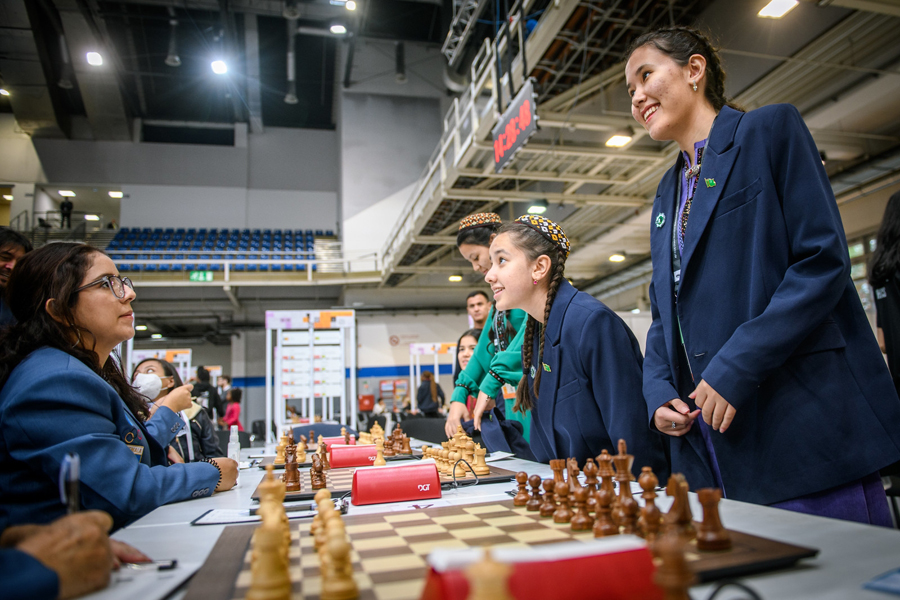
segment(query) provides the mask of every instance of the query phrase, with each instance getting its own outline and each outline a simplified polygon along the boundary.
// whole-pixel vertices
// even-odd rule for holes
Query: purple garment
[[[688,179],[685,175],[685,170],[681,169],[681,176],[680,195],[678,201],[677,216],[676,223],[681,223],[682,217],[688,196],[691,191],[695,190],[694,184],[697,180],[697,178]],[[684,242],[680,226],[675,226],[679,252],[680,256],[683,251]],[[694,162],[696,165],[698,153],[705,145],[707,140],[705,139],[695,143],[694,148]],[[691,164],[691,160],[687,153],[682,150],[682,156],[684,160],[684,164],[687,166]]]
[[[877,472],[860,479],[827,490],[772,504],[770,506],[803,513],[892,528],[892,522],[886,497],[879,473]]]

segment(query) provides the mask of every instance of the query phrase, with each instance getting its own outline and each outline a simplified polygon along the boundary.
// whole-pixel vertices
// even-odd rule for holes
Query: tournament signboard
[[[494,168],[496,173],[501,172],[519,149],[525,145],[530,138],[537,130],[536,98],[534,90],[533,79],[529,78],[504,113],[492,131],[494,154]]]

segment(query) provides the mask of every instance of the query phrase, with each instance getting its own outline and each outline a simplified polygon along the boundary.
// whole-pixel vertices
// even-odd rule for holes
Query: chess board
[[[355,578],[363,600],[389,600],[419,599],[428,569],[426,559],[431,551],[438,548],[462,548],[474,546],[519,547],[594,539],[591,532],[572,532],[568,524],[558,524],[505,500],[505,502],[444,507],[389,513],[343,517],[352,548],[351,557]],[[729,530],[733,541],[732,550],[713,552],[700,552],[694,547],[688,550],[687,557],[701,582],[788,567],[802,559],[815,556],[819,551]],[[250,564],[249,541],[255,526],[227,526],[207,560],[193,579],[184,600],[235,600],[244,598],[250,583]],[[321,583],[318,558],[309,534],[310,520],[292,524],[291,575],[293,586],[292,600],[313,600],[318,598]]]
[[[421,450],[414,450],[412,455],[405,454],[390,456],[385,456],[386,463],[387,462],[413,460],[422,458],[422,454]],[[275,457],[271,456],[266,456],[257,465],[260,469],[264,469],[269,465],[273,465],[274,470],[284,470],[284,463],[280,464],[274,464]],[[311,457],[313,453],[308,452],[307,455],[308,460],[299,464],[301,468],[305,467],[307,468],[311,467]]]
[[[325,471],[326,479],[326,486],[332,493],[333,497],[337,498],[352,490],[353,474],[357,468],[335,468]],[[309,468],[300,468],[301,491],[295,492],[286,492],[286,501],[308,500],[313,499],[317,490],[312,489]],[[490,474],[477,478],[480,484],[509,482],[515,478],[515,472],[488,465]],[[465,477],[457,477],[456,481],[463,485],[472,484],[476,479],[470,471]],[[440,475],[441,487],[449,487],[454,481],[453,476]],[[251,499],[258,501],[259,497],[258,487],[252,494]],[[376,467],[359,467],[363,468],[378,468]]]

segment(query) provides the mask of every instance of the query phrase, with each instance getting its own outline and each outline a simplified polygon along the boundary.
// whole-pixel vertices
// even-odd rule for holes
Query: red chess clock
[[[351,499],[352,504],[360,505],[441,498],[441,488],[439,476],[436,467],[433,463],[410,466],[382,467],[355,470],[353,477]]]

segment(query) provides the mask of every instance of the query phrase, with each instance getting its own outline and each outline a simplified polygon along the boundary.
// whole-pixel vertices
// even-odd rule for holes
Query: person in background
[[[383,398],[379,398],[374,406],[372,411],[374,415],[379,415],[383,414],[386,410],[385,402]]]
[[[876,237],[876,248],[868,268],[868,280],[874,291],[877,320],[877,338],[881,351],[886,355],[895,388],[900,392],[900,280],[900,204],[900,191],[890,197],[884,213],[882,222]]]
[[[222,426],[222,418],[225,413],[224,401],[218,394],[215,387],[211,385],[209,372],[202,366],[198,366],[196,370],[196,382],[193,389],[194,396],[198,399],[198,403],[205,409],[212,422],[217,426]]]
[[[227,393],[232,387],[231,381],[231,377],[226,375],[221,375],[217,377],[216,386],[216,391],[220,399],[226,398]]]
[[[134,368],[133,379],[136,384],[144,383],[144,377],[155,384],[158,379],[159,393],[151,399],[149,407],[151,417],[145,424],[156,440],[162,444],[170,444],[174,451],[178,453],[178,458],[170,456],[172,462],[196,462],[211,458],[225,456],[218,445],[218,440],[209,417],[199,404],[193,401],[190,395],[192,384],[184,384],[174,365],[166,361],[150,358],[142,361]],[[170,428],[161,428],[164,437],[155,434],[150,425],[160,420],[167,411],[184,412],[191,426],[190,447],[186,430],[182,428],[174,436],[168,435]],[[143,395],[145,387],[139,385],[139,389]],[[182,422],[180,414],[175,417]]]
[[[477,346],[478,340],[483,330],[475,328],[464,332],[458,341],[453,375],[453,383],[455,387],[458,374],[464,370],[468,364]],[[476,397],[469,394],[466,401],[467,410],[471,413],[475,405]]]
[[[127,545],[110,539],[108,533],[113,524],[112,517],[101,511],[86,511],[62,517],[47,525],[20,525],[7,528],[0,536],[0,580],[4,584],[3,596],[4,600],[71,599],[106,588],[110,581],[112,571],[120,560],[127,562],[148,562],[149,558]]]
[[[470,321],[470,327],[480,330],[484,328],[489,313],[491,308],[491,303],[485,291],[477,290],[470,293],[466,299],[466,308]]]
[[[237,462],[226,458],[211,459],[205,463],[168,465],[165,449],[149,433],[144,423],[150,416],[146,402],[129,383],[114,349],[134,335],[134,315],[131,304],[136,297],[130,279],[120,277],[113,261],[102,252],[86,244],[62,242],[47,245],[26,255],[17,265],[9,281],[8,290],[16,325],[0,330],[0,487],[3,499],[0,505],[0,529],[19,524],[49,522],[67,512],[58,489],[59,471],[69,453],[80,455],[80,508],[103,510],[111,515],[116,530],[135,521],[163,504],[208,496],[233,487],[237,476]]]
[[[64,197],[62,202],[60,203],[59,208],[61,217],[60,224],[60,228],[66,228],[71,229],[71,217],[73,210],[73,203],[68,197]]]
[[[421,383],[417,391],[417,403],[418,411],[422,413],[425,417],[437,417],[441,416],[443,403],[445,398],[444,393],[440,386],[436,382],[432,371],[422,371],[421,376]]]
[[[241,409],[242,390],[238,388],[230,388],[227,393],[226,397],[227,403],[226,411],[223,420],[226,427],[237,426],[239,431],[245,431],[240,421]]]
[[[730,105],[725,93],[725,72],[717,51],[705,34],[687,27],[670,27],[641,34],[627,53],[626,80],[634,117],[654,141],[673,141],[681,151],[658,185],[650,231],[652,277],[649,292],[653,320],[647,336],[642,385],[652,428],[667,436],[673,471],[683,473],[692,488],[721,487],[726,498],[823,516],[891,527],[891,518],[879,470],[900,460],[900,402],[851,278],[851,265],[841,216],[816,144],[797,108],[783,103],[745,112]]]
[[[0,326],[15,322],[5,295],[7,285],[11,274],[18,260],[33,249],[31,242],[22,234],[8,227],[0,227]]]

